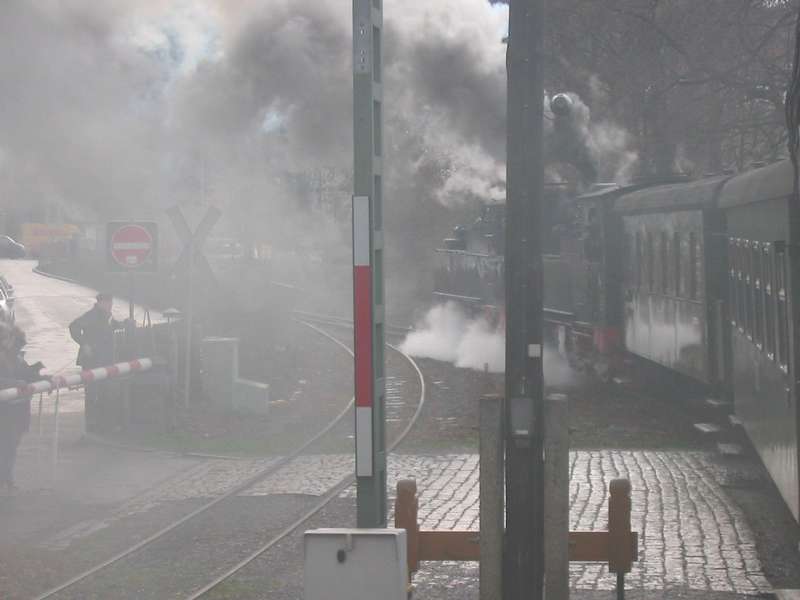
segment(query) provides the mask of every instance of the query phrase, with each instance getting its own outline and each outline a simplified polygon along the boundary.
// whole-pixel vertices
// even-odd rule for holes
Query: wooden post
[[[415,480],[400,480],[397,485],[397,497],[395,507],[395,528],[407,530],[407,560],[410,580],[411,574],[418,569],[419,559],[419,534],[417,489]]]
[[[545,556],[545,599],[550,600],[567,600],[569,596],[569,452],[568,405],[567,396],[563,394],[549,394],[546,399],[544,408],[545,420],[544,509],[545,513],[544,532],[547,548]]]
[[[480,466],[480,496],[479,501],[480,521],[480,600],[502,600],[504,517],[504,447],[503,424],[503,397],[496,395],[488,395],[481,398],[479,410]]]
[[[609,522],[608,526],[609,548],[609,571],[617,574],[617,599],[622,600],[624,597],[624,577],[626,573],[630,572],[634,558],[631,540],[631,513],[630,482],[625,479],[616,479],[611,482],[609,489]]]

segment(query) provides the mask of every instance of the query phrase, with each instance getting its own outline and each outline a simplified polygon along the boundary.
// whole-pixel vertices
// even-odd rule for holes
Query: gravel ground
[[[179,415],[177,430],[168,433],[135,432],[115,437],[133,444],[172,450],[224,455],[265,455],[284,454],[297,447],[299,441],[310,437],[341,412],[352,399],[352,358],[346,351],[311,329],[289,319],[280,325],[263,326],[265,330],[263,349],[258,361],[261,365],[259,378],[270,383],[270,402],[267,414],[225,413],[211,407],[206,399],[193,400],[192,409]],[[251,364],[251,371],[242,374],[253,376],[255,367]]]
[[[352,457],[353,438],[352,419],[347,418],[308,451],[309,457],[287,466],[285,474],[258,487],[254,495],[237,497],[225,502],[144,550],[60,594],[56,598],[179,598],[264,543],[319,500],[315,495],[271,492],[293,479],[302,481],[309,464],[319,468],[313,457],[323,458],[333,452]],[[173,490],[143,498],[114,513],[113,506],[94,506],[95,519],[82,512],[83,521],[53,537],[53,527],[41,532],[37,539],[25,538],[25,543],[12,547],[0,547],[0,565],[15,576],[0,581],[3,598],[29,598],[125,548],[199,506],[222,491],[218,483],[209,483],[202,470],[184,481],[175,480]],[[283,412],[272,412],[269,423],[229,421],[222,430],[225,435],[249,435],[263,425],[282,434],[287,446],[296,447],[309,436],[309,429],[317,431],[349,402],[351,371],[336,362],[339,354],[346,354],[316,334],[302,329],[292,342],[302,349],[306,367],[301,373],[306,383],[294,403]],[[394,438],[414,413],[420,392],[415,373],[401,356],[392,352],[387,355],[388,436]],[[208,460],[214,466],[208,474],[224,480],[230,470],[228,489],[264,466],[264,461],[231,461],[228,469],[223,460]],[[343,476],[351,472],[353,467],[336,463],[330,474],[335,478],[344,465]],[[308,422],[298,427],[302,416]]]

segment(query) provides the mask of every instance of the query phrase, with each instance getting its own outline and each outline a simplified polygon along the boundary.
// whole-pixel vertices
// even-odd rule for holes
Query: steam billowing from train
[[[556,94],[545,103],[546,108],[547,156],[550,163],[568,163],[577,170],[584,185],[599,181],[624,183],[629,179],[638,159],[637,153],[633,151],[630,137],[625,130],[608,121],[593,122],[589,108],[578,95],[571,92]]]
[[[7,0],[0,5],[0,75],[5,83],[0,103],[0,182],[4,197],[25,195],[60,197],[69,203],[116,210],[131,202],[159,205],[208,192],[219,203],[253,197],[252,203],[277,202],[295,189],[293,177],[317,168],[351,170],[351,3],[338,0],[204,0],[193,2],[146,1],[133,3],[53,2],[46,0]],[[503,37],[506,8],[494,8],[483,0],[410,1],[386,0],[386,149],[393,157],[389,184],[404,188],[409,175],[421,180],[442,203],[454,203],[465,195],[502,198],[505,72]]]
[[[492,373],[502,373],[505,369],[505,338],[504,331],[480,316],[471,317],[455,303],[450,302],[434,306],[427,312],[418,324],[417,329],[409,334],[403,342],[401,348],[406,353],[417,357],[430,358],[451,363],[457,367],[481,371],[485,369]],[[562,388],[574,386],[580,379],[580,374],[571,368],[565,359],[554,349],[546,345],[544,356],[545,381],[549,387]]]
[[[7,0],[0,5],[0,73],[6,90],[0,99],[0,165],[4,195],[39,194],[100,207],[146,201],[159,205],[208,191],[218,203],[250,196],[276,201],[291,189],[292,176],[323,167],[349,171],[351,158],[351,3],[338,0],[199,0],[195,2],[140,1],[135,3],[53,2],[46,0]],[[385,44],[386,142],[391,161],[390,186],[406,189],[409,175],[415,178],[414,193],[425,187],[444,204],[461,203],[466,196],[498,200],[504,197],[505,105],[505,46],[500,42],[506,27],[507,7],[478,0],[444,0],[440,2],[387,0]],[[602,172],[609,155],[622,152],[627,140],[608,126],[590,124],[587,106],[572,94],[571,125]]]
[[[0,74],[5,89],[0,96],[0,203],[65,205],[68,218],[82,220],[154,216],[176,202],[209,201],[221,206],[240,236],[294,246],[300,239],[334,248],[343,262],[349,261],[349,211],[352,164],[352,60],[350,3],[340,0],[146,0],[131,2],[6,0],[0,4]],[[406,269],[398,281],[411,281],[450,222],[441,207],[469,205],[476,200],[502,201],[505,195],[505,44],[508,7],[479,0],[385,0],[384,66],[386,171],[385,175],[388,270]],[[588,109],[574,96],[575,127],[595,160],[607,156],[606,147],[621,147],[610,131],[588,123]]]

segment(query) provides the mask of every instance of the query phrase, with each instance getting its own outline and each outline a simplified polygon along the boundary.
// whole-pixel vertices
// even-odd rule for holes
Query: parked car
[[[4,286],[0,285],[0,321],[11,324],[15,323],[15,313],[13,297],[8,295]]]
[[[0,291],[4,292],[7,297],[9,305],[13,307],[15,298],[15,289],[11,283],[4,276],[0,274]]]
[[[17,242],[9,236],[4,235],[0,235],[0,258],[23,258],[26,254],[25,246]]]

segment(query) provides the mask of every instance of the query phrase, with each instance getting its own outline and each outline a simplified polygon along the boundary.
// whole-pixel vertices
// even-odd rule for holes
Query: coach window
[[[652,293],[654,290],[654,258],[653,237],[651,233],[647,231],[646,236],[646,263],[647,277],[648,291]]]
[[[736,257],[737,265],[736,269],[738,308],[738,326],[741,333],[745,334],[746,320],[746,292],[744,266],[744,240],[737,238],[736,243]]]
[[[681,276],[681,259],[682,253],[680,237],[679,233],[677,231],[673,233],[673,241],[672,246],[673,250],[674,290],[675,295],[679,297],[683,295]]]
[[[765,329],[764,341],[766,352],[771,361],[775,359],[775,300],[773,291],[774,289],[774,271],[772,245],[765,242],[762,246],[762,263],[763,265],[762,276],[764,295]]]
[[[751,274],[753,302],[753,337],[754,341],[759,348],[762,348],[763,336],[763,292],[761,282],[761,246],[759,242],[755,241],[751,243],[750,253],[751,259]]]
[[[753,339],[753,304],[752,281],[752,272],[750,246],[750,240],[744,240],[741,250],[744,288],[745,309],[744,314],[744,324],[746,337],[751,340]]]
[[[736,243],[734,238],[728,238],[728,267],[729,289],[729,312],[731,325],[735,327],[738,322],[738,293],[737,274],[736,269],[737,265],[736,256]]]
[[[666,296],[669,292],[669,260],[668,237],[667,233],[662,231],[660,237],[660,275],[661,293]]]
[[[775,276],[777,303],[777,358],[785,372],[787,368],[788,362],[788,339],[789,331],[787,304],[786,275],[786,252],[775,249]]]
[[[638,230],[635,235],[635,259],[636,263],[635,268],[635,286],[638,291],[642,284],[642,271],[643,263],[641,234]]]
[[[692,300],[696,300],[698,297],[698,287],[697,268],[698,259],[697,236],[696,232],[690,232],[689,237],[689,295]]]
[[[627,233],[624,238],[625,244],[624,250],[626,259],[626,265],[625,282],[630,286],[635,285],[636,275],[636,259],[635,234]]]

